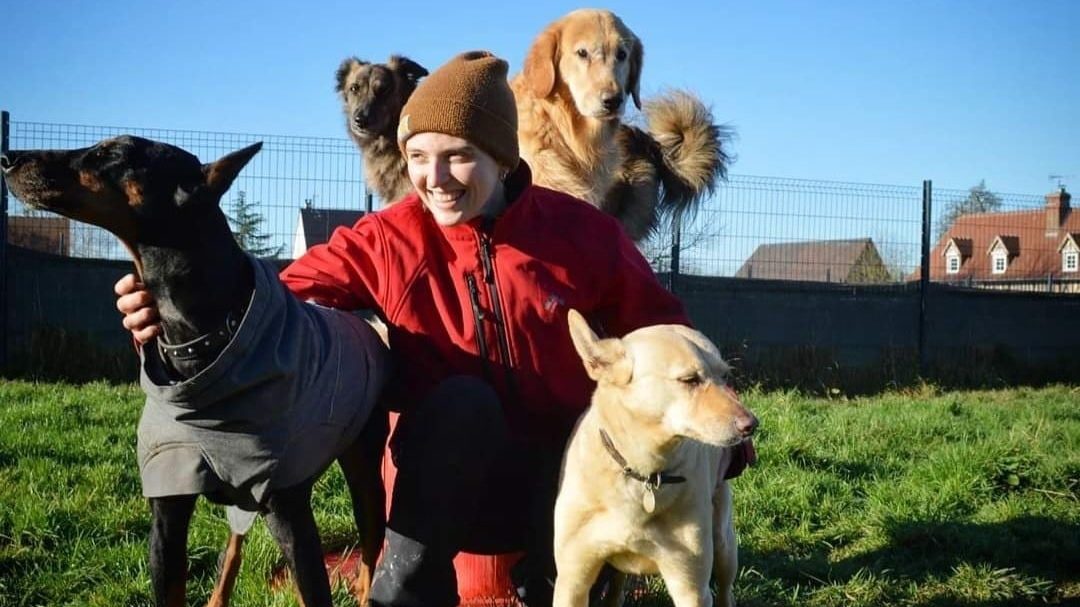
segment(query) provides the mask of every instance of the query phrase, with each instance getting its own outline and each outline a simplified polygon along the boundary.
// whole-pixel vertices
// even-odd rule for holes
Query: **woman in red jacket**
[[[581,200],[531,184],[529,167],[518,158],[515,100],[507,83],[507,63],[487,52],[460,54],[423,81],[403,109],[398,136],[415,192],[381,212],[367,215],[350,229],[337,229],[327,244],[314,247],[280,274],[296,297],[341,309],[372,309],[386,322],[396,369],[384,397],[389,407],[402,413],[390,447],[398,469],[387,533],[387,550],[375,574],[371,600],[377,605],[448,606],[458,604],[452,559],[460,549],[474,552],[526,550],[526,557],[514,573],[523,599],[532,607],[550,605],[553,573],[551,518],[562,451],[574,423],[588,405],[592,386],[572,345],[567,326],[567,309],[579,309],[601,334],[621,335],[645,325],[689,322],[679,301],[661,286],[649,266],[615,220]],[[155,336],[154,312],[128,276],[117,286],[126,326],[144,341]]]

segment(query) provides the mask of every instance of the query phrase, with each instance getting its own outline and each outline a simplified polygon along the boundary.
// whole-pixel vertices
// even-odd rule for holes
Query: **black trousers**
[[[512,571],[519,594],[529,607],[549,607],[554,576],[554,560],[552,555],[553,515],[563,444],[544,445],[522,444],[510,439],[499,398],[487,384],[476,378],[461,376],[448,379],[434,389],[422,403],[401,415],[390,445],[397,472],[387,530],[387,549],[375,572],[371,595],[373,605],[403,607],[451,607],[459,602],[452,560],[458,552],[497,553],[524,550],[526,555]]]

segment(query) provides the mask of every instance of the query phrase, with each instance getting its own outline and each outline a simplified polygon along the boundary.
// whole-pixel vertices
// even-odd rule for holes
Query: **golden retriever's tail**
[[[728,166],[733,159],[728,150],[734,132],[728,127],[714,124],[710,109],[695,96],[685,91],[673,90],[646,101],[643,108],[648,130],[659,147],[658,177],[662,186],[661,212],[694,211],[704,198],[712,194],[720,180],[726,179]]]

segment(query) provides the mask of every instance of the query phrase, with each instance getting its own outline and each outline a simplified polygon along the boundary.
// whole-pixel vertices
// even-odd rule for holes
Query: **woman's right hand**
[[[122,323],[125,329],[131,331],[136,341],[140,344],[144,344],[161,334],[160,319],[155,301],[142,283],[138,282],[134,274],[126,274],[114,285],[114,290],[117,296],[117,309],[124,315]]]

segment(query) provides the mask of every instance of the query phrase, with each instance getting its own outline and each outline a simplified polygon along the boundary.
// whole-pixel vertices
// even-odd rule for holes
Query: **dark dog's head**
[[[102,141],[92,147],[70,150],[9,151],[0,158],[0,168],[12,192],[28,205],[57,213],[72,219],[101,227],[115,234],[132,250],[140,243],[169,246],[166,234],[185,234],[185,226],[197,226],[208,207],[216,209],[221,197],[242,169],[261,147],[261,142],[229,154],[214,162],[203,164],[193,155],[178,147],[133,136],[122,136]]]
[[[400,111],[422,77],[428,75],[428,70],[404,56],[392,55],[385,64],[375,64],[362,61],[354,57],[344,60],[336,73],[336,90],[340,93],[347,119],[347,126],[351,135],[361,142],[381,136],[395,137]]]

